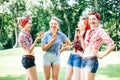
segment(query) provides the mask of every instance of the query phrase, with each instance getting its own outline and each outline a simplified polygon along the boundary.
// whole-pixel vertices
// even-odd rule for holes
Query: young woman
[[[88,22],[89,20],[90,30],[88,30],[86,34],[85,41],[84,40],[81,35],[80,38],[82,44],[81,44],[84,50],[84,52],[82,56],[82,62],[81,66],[82,70],[81,69],[82,73],[82,79],[80,80],[94,80],[95,78],[95,74],[98,68],[98,58],[100,58],[100,59],[105,57],[107,55],[113,50],[115,46],[114,47],[114,43],[113,41],[106,32],[105,30],[100,27],[99,28],[100,16],[98,13],[91,13],[90,15],[89,13]],[[99,53],[98,55],[98,52],[100,48],[103,43],[106,43],[108,46],[106,50],[100,55]]]
[[[70,41],[65,34],[58,30],[59,28],[59,19],[56,17],[52,17],[49,24],[50,26],[50,30],[46,32],[45,33],[44,37],[43,37],[41,42],[42,44],[42,50],[45,52],[43,57],[43,61],[44,75],[44,80],[50,80],[50,76],[51,70],[52,68],[52,80],[58,80],[58,78],[60,67],[60,53],[66,49],[69,44],[70,46]],[[65,47],[61,49],[60,50],[60,46],[61,46],[63,42],[66,43],[66,47]]]
[[[82,63],[81,57],[83,53],[83,48],[81,47],[81,43],[79,37],[79,35],[82,35],[84,38],[85,36],[86,31],[90,28],[89,27],[86,23],[86,18],[85,18],[81,16],[80,18],[80,22],[79,20],[77,27],[78,25],[78,28],[76,28],[75,33],[75,37],[73,43],[73,47],[72,45],[73,50],[69,57],[67,64],[66,71],[66,76],[65,80],[71,80],[73,75],[73,79],[76,80],[81,80],[81,75],[80,77],[81,73],[80,75],[81,71],[80,72],[81,67],[81,61]]]
[[[22,63],[23,66],[26,70],[26,80],[38,80],[37,77],[37,75],[35,63],[35,59],[33,49],[34,49],[37,42],[38,41],[42,38],[43,34],[41,34],[36,38],[34,42],[33,43],[32,37],[33,36],[31,36],[29,31],[31,30],[32,26],[32,21],[30,17],[25,17],[27,18],[24,18],[20,24],[21,28],[21,32],[19,36],[19,43],[23,50]]]

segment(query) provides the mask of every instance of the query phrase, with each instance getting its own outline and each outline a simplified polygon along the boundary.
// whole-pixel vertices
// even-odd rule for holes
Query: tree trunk
[[[96,0],[94,0],[95,10],[98,11],[98,1]]]
[[[14,21],[15,21],[15,41],[16,39],[15,44],[13,47],[14,48],[18,47],[18,35],[19,37],[18,33],[19,35],[18,28],[17,20],[18,14],[18,0],[15,5],[16,5],[16,17]]]
[[[119,15],[119,13],[118,15],[116,11],[116,51],[118,51],[118,44],[119,46],[118,41],[118,36],[119,24],[119,17],[118,19]]]
[[[0,27],[0,37],[2,37],[2,28],[4,25],[3,26],[4,22],[3,23],[4,19],[4,14],[2,12],[2,23]]]
[[[2,28],[4,25],[3,26],[4,22],[4,9],[2,5],[3,10],[2,17],[2,23],[0,27],[0,37],[2,37]],[[3,6],[3,1],[2,4]]]
[[[67,17],[67,15],[63,7],[62,8],[62,9],[64,13],[65,22],[66,22],[68,30],[68,37],[70,40],[71,36],[70,29],[70,25],[69,21]]]

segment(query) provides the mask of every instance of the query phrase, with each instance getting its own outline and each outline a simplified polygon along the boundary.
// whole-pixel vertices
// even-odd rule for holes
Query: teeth
[[[96,23],[92,23],[90,24],[94,24]]]

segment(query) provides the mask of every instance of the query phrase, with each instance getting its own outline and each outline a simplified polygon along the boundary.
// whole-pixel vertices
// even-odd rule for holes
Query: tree
[[[26,16],[28,15],[32,17],[33,29],[32,27],[31,33],[33,37],[34,40],[40,30],[44,28],[45,30],[45,31],[49,29],[49,23],[51,16],[56,16],[62,20],[62,22],[60,25],[60,30],[66,34],[70,39],[72,41],[73,41],[74,35],[74,31],[77,26],[77,23],[82,12],[88,7],[94,7],[96,11],[100,13],[101,19],[101,24],[103,24],[103,28],[107,31],[115,42],[116,46],[116,50],[120,50],[120,37],[117,36],[120,36],[120,31],[119,27],[120,19],[119,20],[120,14],[120,4],[119,0],[80,0],[2,0],[3,3],[2,4],[0,0],[0,6],[2,6],[4,11],[3,12],[5,13],[0,14],[0,30],[1,34],[0,43],[0,49],[5,49],[12,48],[17,42],[17,38],[19,31],[18,25],[16,24],[17,22],[17,17],[21,17]]]

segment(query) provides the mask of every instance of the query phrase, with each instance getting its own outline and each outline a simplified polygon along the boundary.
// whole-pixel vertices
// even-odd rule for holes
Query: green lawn
[[[11,49],[0,51],[0,80],[25,80],[25,70],[22,66],[21,63],[22,49],[18,48],[14,49]],[[112,53],[104,58],[104,59],[98,61],[100,62],[98,72],[96,74],[96,80],[120,80],[120,52],[112,52]],[[40,48],[36,47],[38,48],[35,48],[34,53],[35,51],[36,63],[38,74],[38,76],[39,80],[43,80],[43,76],[42,61],[42,57],[43,53]],[[61,68],[60,73],[59,80],[64,80],[65,74],[65,70],[67,58],[69,57],[70,52],[67,51],[61,54]],[[102,53],[101,51],[100,53]]]

